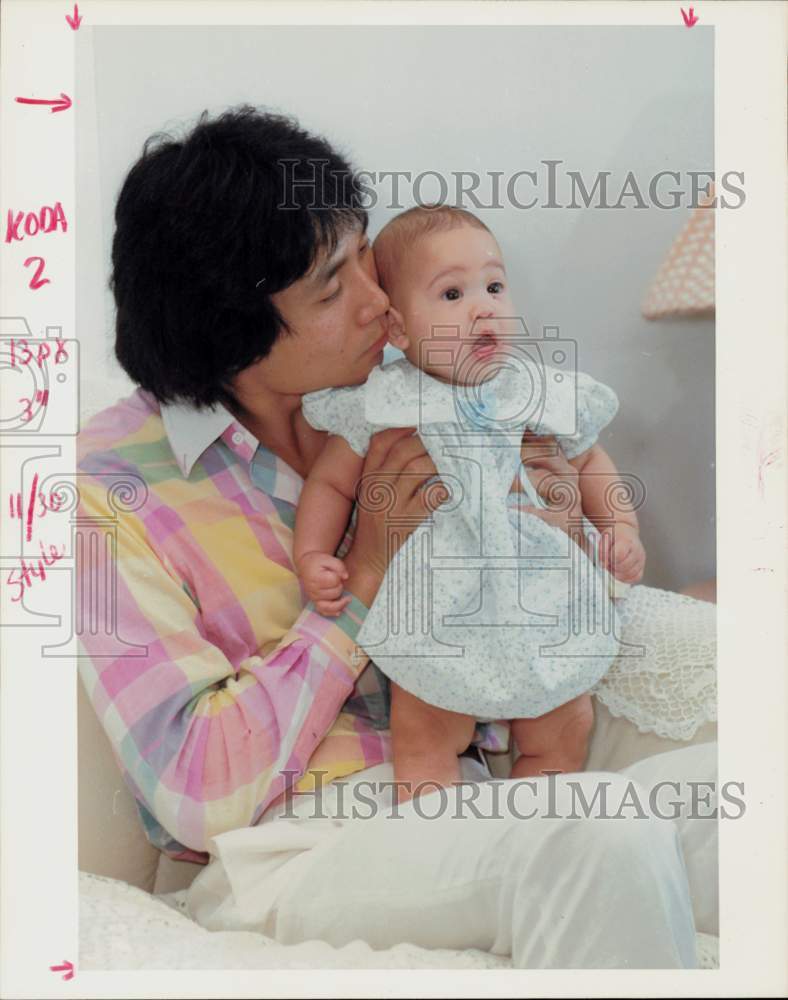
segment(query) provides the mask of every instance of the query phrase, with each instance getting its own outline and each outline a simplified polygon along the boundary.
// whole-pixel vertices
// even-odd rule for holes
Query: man
[[[392,505],[385,511],[364,504],[344,545],[351,602],[337,619],[325,619],[303,600],[292,559],[292,529],[300,488],[325,440],[301,416],[301,395],[333,384],[361,383],[382,359],[387,298],[378,285],[360,193],[348,164],[323,140],[308,134],[290,119],[242,108],[200,122],[185,138],[152,141],[129,173],[117,202],[112,284],[117,306],[116,357],[141,389],[91,421],[79,441],[82,594],[93,594],[99,556],[87,537],[116,515],[119,482],[139,486],[140,506],[117,513],[117,620],[113,634],[85,631],[81,677],[113,745],[150,840],[173,857],[212,861],[190,889],[189,910],[207,928],[257,928],[284,942],[321,938],[337,945],[359,937],[380,948],[408,940],[426,947],[480,947],[511,955],[517,967],[692,967],[695,963],[693,912],[679,836],[686,828],[647,815],[605,819],[573,812],[574,789],[565,777],[536,779],[518,804],[508,783],[502,805],[479,759],[464,758],[463,771],[477,793],[477,812],[461,808],[462,785],[447,792],[446,808],[432,821],[418,812],[431,795],[390,817],[390,747],[375,678],[355,652],[355,635],[383,579],[388,562],[387,517],[413,527],[429,513],[421,486],[436,473],[418,437],[406,429],[375,435],[363,475],[391,487]],[[372,818],[345,818],[337,798],[342,780],[371,782]],[[635,786],[623,775],[603,775],[611,800]],[[476,747],[502,749],[497,728],[477,728]],[[600,775],[574,776],[587,801],[593,800]],[[674,778],[699,764],[692,747],[667,775]],[[326,785],[325,813],[314,817],[309,790]],[[570,476],[569,463],[542,457],[531,465]],[[664,775],[654,767],[640,772],[649,783]]]

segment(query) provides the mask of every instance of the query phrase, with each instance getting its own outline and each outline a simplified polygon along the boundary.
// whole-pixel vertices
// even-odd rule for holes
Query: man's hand
[[[637,528],[625,523],[620,523],[602,531],[599,544],[599,562],[617,579],[628,584],[636,584],[643,578],[646,556]]]
[[[395,535],[398,548],[421,522],[435,512],[449,497],[446,487],[437,480],[437,470],[415,428],[390,428],[373,435],[357,488],[357,519],[353,546],[345,556],[346,566],[351,575],[346,589],[370,607],[393,555],[392,543]],[[390,529],[391,521],[401,526],[394,534]]]
[[[342,560],[326,553],[308,552],[298,562],[298,571],[309,599],[315,603],[316,611],[325,616],[336,617],[353,600],[350,595],[342,596],[344,588],[343,581],[347,579],[349,574]]]
[[[578,471],[569,462],[553,436],[538,436],[527,430],[522,439],[521,460],[530,481],[543,501],[549,505],[545,508],[535,507],[524,502],[519,505],[520,510],[535,515],[546,523],[567,533],[577,545],[587,551],[587,541],[582,529],[582,506]],[[515,490],[521,489],[517,476],[513,485]]]

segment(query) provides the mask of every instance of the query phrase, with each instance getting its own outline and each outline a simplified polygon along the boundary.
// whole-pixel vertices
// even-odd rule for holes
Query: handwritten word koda
[[[43,206],[36,212],[30,212],[8,210],[5,243],[21,242],[27,237],[34,237],[40,233],[67,232],[68,225],[62,205],[59,201],[53,206]],[[50,283],[50,278],[42,276],[47,261],[41,256],[30,256],[24,262],[25,269],[35,264],[35,269],[28,283],[28,287],[33,290],[38,290]]]
[[[32,237],[40,233],[50,233],[59,230],[67,233],[68,225],[62,205],[58,200],[53,207],[43,206],[36,212],[29,212],[8,210],[5,242],[9,243],[24,240],[25,236]]]

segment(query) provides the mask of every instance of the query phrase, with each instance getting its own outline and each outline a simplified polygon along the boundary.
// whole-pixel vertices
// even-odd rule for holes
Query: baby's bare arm
[[[302,491],[296,514],[294,556],[297,568],[302,557],[311,552],[333,554],[339,545],[349,520],[357,482],[363,467],[364,460],[353,451],[344,439],[338,436],[330,436],[326,445],[312,468]]]
[[[598,528],[609,527],[611,517],[617,525],[626,525],[638,531],[638,520],[634,510],[617,496],[615,509],[606,500],[606,494],[610,496],[608,490],[621,479],[618,470],[610,457],[599,444],[593,446],[574,458],[568,460],[579,473],[579,485],[584,515]]]
[[[623,481],[613,462],[601,446],[595,445],[569,462],[578,470],[582,506],[584,513],[600,532],[598,559],[621,583],[634,584],[642,580],[646,558],[646,554],[639,536],[639,524],[635,511],[625,499],[626,489],[616,490],[614,485]]]

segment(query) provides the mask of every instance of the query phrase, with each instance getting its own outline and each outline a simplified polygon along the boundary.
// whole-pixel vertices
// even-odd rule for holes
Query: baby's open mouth
[[[471,353],[478,358],[486,358],[494,354],[497,348],[497,339],[493,331],[489,330],[484,330],[474,341],[471,348]]]

